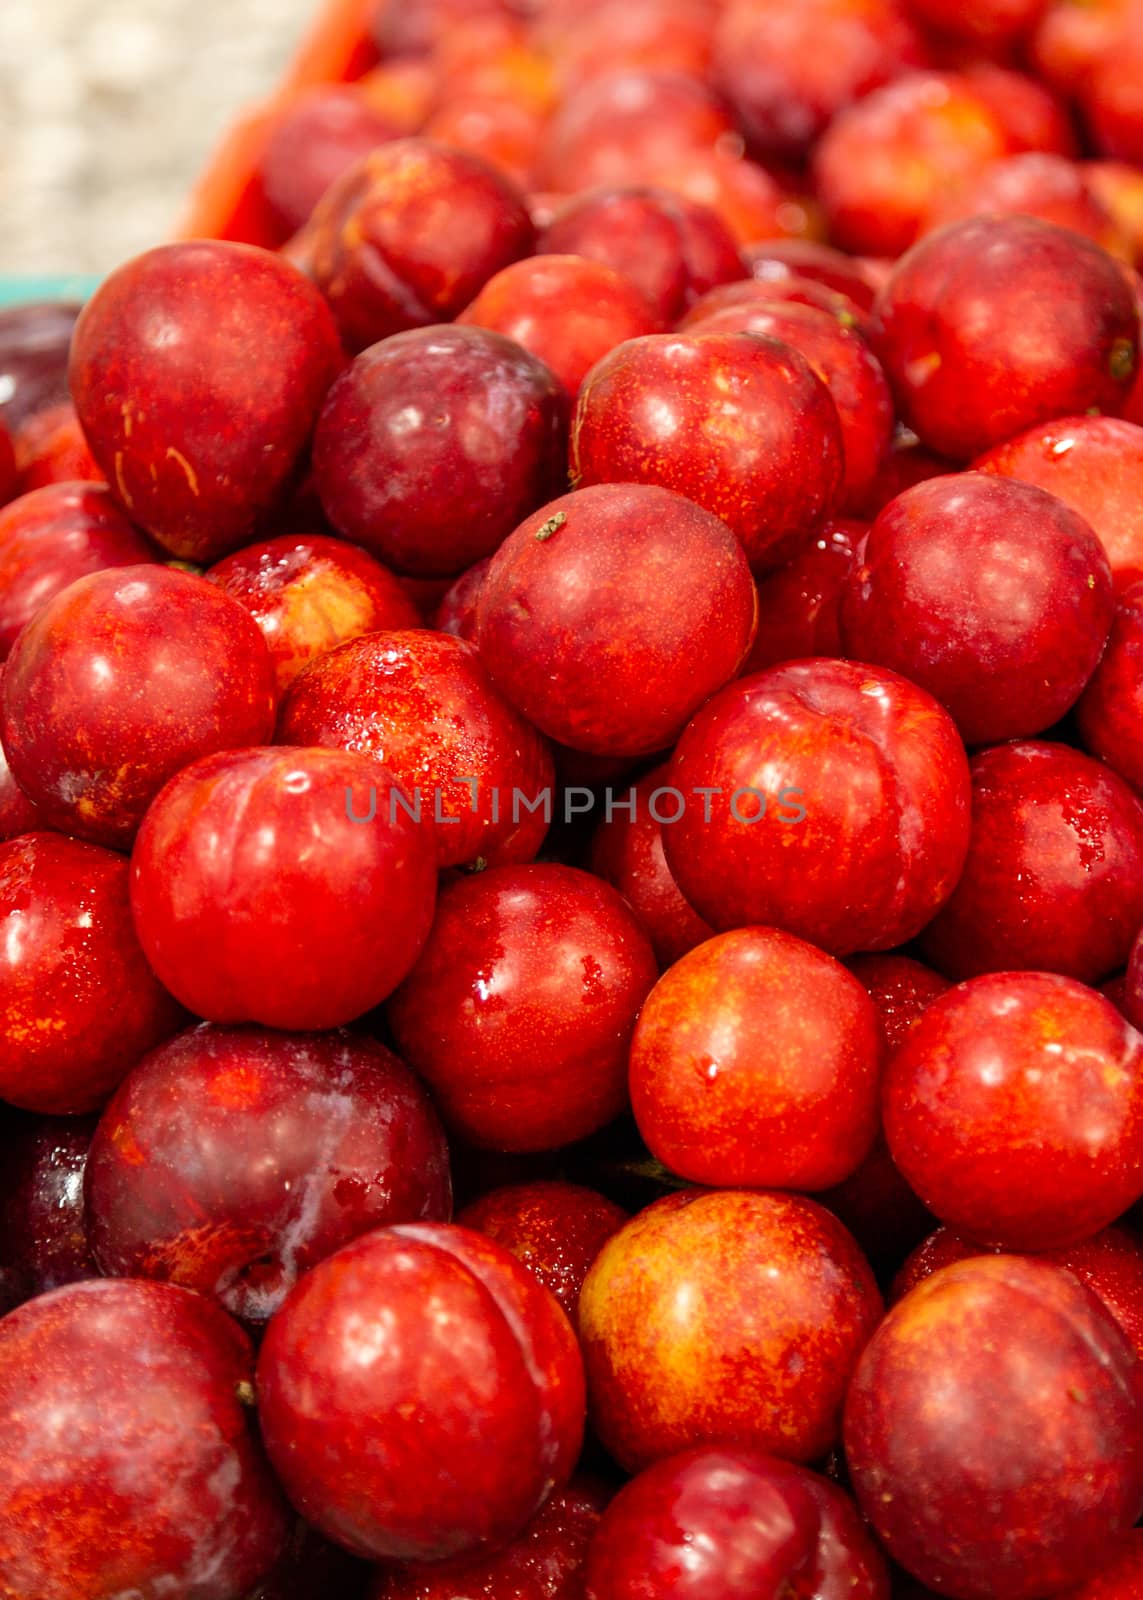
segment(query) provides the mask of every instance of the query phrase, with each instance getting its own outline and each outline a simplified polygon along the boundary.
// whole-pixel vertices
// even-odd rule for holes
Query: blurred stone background
[[[0,0],[0,273],[100,272],[167,235],[179,215],[189,186],[238,107],[269,92],[317,8],[318,0]]]

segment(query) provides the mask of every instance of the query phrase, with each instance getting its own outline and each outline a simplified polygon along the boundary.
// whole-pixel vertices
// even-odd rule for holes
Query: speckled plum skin
[[[84,308],[76,327],[69,364],[72,395],[92,452],[125,512],[173,555],[206,564],[249,541],[260,522],[289,493],[323,398],[344,360],[331,313],[313,283],[282,257],[245,245],[214,240],[161,245],[123,265],[107,279]]]
[[[1118,592],[1143,578],[1143,427],[1114,416],[1073,416],[1040,424],[984,453],[974,464],[977,471],[1034,483],[1068,504],[1089,523],[1106,548]]]
[[[948,1266],[914,1290],[887,1315],[859,1361],[846,1404],[844,1448],[861,1507],[896,1560],[928,1586],[970,1600],[1035,1600],[1096,1571],[1143,1510],[1143,1368],[1126,1336],[1093,1294],[1067,1272],[1034,1260],[999,1255]]]
[[[754,1449],[710,1447],[688,1451],[651,1465],[620,1492],[605,1513],[588,1554],[587,1600],[756,1600],[760,1595],[801,1594],[822,1600],[889,1600],[889,1578],[885,1563],[848,1496],[825,1478]]]
[[[950,899],[923,934],[920,946],[926,961],[956,981],[994,970],[1038,970],[1061,973],[1093,984],[1124,967],[1136,932],[1143,919],[1143,806],[1127,784],[1103,764],[1062,745],[1027,740],[982,751],[972,761],[972,833],[964,870]]]
[[[134,929],[129,904],[129,863],[119,854],[54,833],[33,832],[0,846],[0,1006],[6,1020],[0,1048],[0,1099],[39,1113],[76,1115],[100,1107],[142,1055],[178,1029],[184,1019],[182,1010],[161,986],[146,961]]]
[[[898,264],[877,300],[878,348],[896,392],[903,418],[927,447],[956,460],[967,460],[1034,425],[1096,409],[1115,413],[1126,399],[1136,372],[1139,323],[1132,290],[1120,265],[1086,238],[1031,217],[976,218],[953,224],[922,240]]]
[[[253,1322],[268,1321],[301,1274],[360,1233],[398,1222],[447,1221],[452,1211],[448,1154],[442,1129],[424,1088],[391,1052],[370,1038],[345,1033],[285,1034],[250,1028],[222,1029],[206,1024],[175,1037],[134,1068],[100,1119],[86,1174],[88,1229],[99,1266],[110,1275],[160,1279],[214,1295],[231,1315]]]
[[[157,552],[117,509],[107,488],[92,484],[70,483],[37,490],[10,503],[0,513],[0,659],[6,657],[20,629],[54,596],[80,576],[109,567],[133,566],[152,560]]]
[[[202,578],[162,565],[103,570],[78,579],[45,605],[21,633],[7,661],[0,690],[0,725],[12,774],[51,825],[98,843],[128,849],[147,808],[166,780],[196,758],[217,750],[265,743],[273,732],[275,692],[273,666],[259,628],[243,607]]]
[[[658,973],[653,951],[633,912],[610,886],[576,868],[540,863],[491,869],[445,887],[429,940],[414,969],[388,1005],[388,1017],[401,1055],[427,1080],[446,1121],[471,1144],[500,1150],[541,1151],[568,1144],[606,1125],[627,1103],[627,1050],[637,1014]]]
[[[697,298],[712,288],[745,276],[745,267],[732,235],[715,212],[663,189],[635,186],[606,188],[575,196],[559,209],[538,240],[539,252],[580,255],[601,262],[623,274],[638,286],[662,324],[673,324]]]
[[[1073,980],[1051,973],[1005,973],[978,976],[934,1000],[888,1063],[883,1086],[884,1125],[891,1152],[911,1186],[940,1219],[975,1242],[1015,1250],[1060,1249],[1083,1241],[1119,1217],[1143,1194],[1143,1039],[1107,999]]]
[[[584,1420],[583,1370],[571,1327],[557,1303],[512,1255],[481,1235],[449,1224],[421,1224],[378,1230],[344,1247],[304,1278],[269,1325],[258,1363],[259,1411],[267,1449],[293,1503],[322,1531],[356,1553],[373,1559],[420,1561],[483,1556],[519,1535],[553,1489],[568,1481],[580,1451]]]
[[[777,339],[797,350],[826,385],[837,409],[842,435],[844,470],[839,508],[845,515],[857,515],[867,502],[890,447],[893,433],[894,405],[887,378],[869,344],[847,317],[795,302],[757,300],[715,311],[690,325],[694,334],[745,333]]]
[[[337,180],[316,210],[308,230],[311,267],[315,281],[329,303],[348,349],[357,352],[395,333],[452,320],[495,272],[531,251],[536,234],[522,197],[512,182],[479,157],[424,139],[405,137],[380,147]]]
[[[823,1456],[837,1440],[844,1392],[857,1358],[880,1318],[882,1305],[872,1273],[852,1237],[827,1210],[799,1196],[729,1190],[688,1190],[668,1196],[642,1211],[604,1246],[587,1277],[578,1309],[592,1423],[605,1446],[628,1471],[701,1444],[748,1444],[794,1461],[809,1462]]]
[[[876,517],[863,552],[843,586],[839,610],[841,642],[847,658],[886,665],[929,691],[950,711],[967,745],[981,745],[1037,734],[1056,723],[1075,702],[1101,658],[1114,613],[1111,569],[1102,545],[1085,520],[1053,496],[1029,484],[963,473],[931,479],[904,492]]]
[[[851,519],[827,519],[788,562],[758,583],[758,631],[742,675],[760,671],[786,661],[815,656],[838,656],[842,654],[838,623],[841,588],[856,560],[857,552],[869,528],[866,523]]]
[[[841,425],[829,392],[806,359],[783,342],[745,333],[655,335],[622,344],[595,366],[580,392],[571,430],[571,472],[577,486],[627,482],[652,483],[684,494],[725,521],[738,537],[752,565],[768,570],[790,557],[822,518],[838,509],[843,486],[844,458]]]
[[[0,1192],[0,1314],[33,1297],[70,1283],[99,1275],[88,1243],[83,1192],[84,1173],[96,1119],[19,1116],[9,1113],[0,1130],[0,1161],[4,1177]]]
[[[0,1411],[4,1444],[0,1457],[0,1585],[7,1594],[61,1600],[128,1594],[152,1600],[174,1592],[191,1600],[229,1600],[253,1586],[273,1564],[288,1534],[288,1513],[251,1429],[243,1396],[252,1390],[253,1361],[248,1339],[222,1311],[202,1298],[168,1285],[98,1280],[57,1289],[0,1320]]]
[[[399,334],[360,354],[332,388],[320,417],[314,447],[315,478],[326,516],[345,537],[355,540],[399,572],[422,577],[452,576],[492,553],[523,517],[559,491],[566,482],[567,401],[555,376],[540,359],[488,328],[435,327]]]
[[[14,434],[13,441],[19,473],[17,488],[22,495],[52,485],[81,482],[106,484],[106,477],[95,462],[72,401],[66,400],[51,406],[28,417]]]
[[[476,1563],[455,1567],[451,1562],[443,1572],[418,1564],[381,1572],[367,1600],[509,1600],[584,1600],[584,1564],[590,1542],[610,1496],[603,1484],[578,1476],[565,1487],[555,1490],[521,1533],[499,1552]]]
[[[540,1180],[501,1187],[481,1196],[457,1215],[457,1223],[486,1235],[517,1257],[558,1301],[575,1325],[579,1297],[586,1274],[603,1244],[628,1220],[628,1213],[596,1191],[569,1182]]]
[[[663,324],[638,285],[608,264],[575,254],[537,256],[511,264],[491,279],[457,320],[461,323],[490,329],[521,344],[553,372],[568,395],[574,400],[590,370],[609,352],[626,341],[662,331]]]
[[[339,751],[262,748],[222,754],[194,763],[169,783],[149,812],[136,844],[131,866],[131,906],[139,938],[151,966],[193,1013],[219,1023],[253,1022],[290,1031],[340,1027],[385,1000],[414,963],[432,922],[436,884],[432,838],[401,809],[381,805],[370,823],[350,820],[350,798],[357,817],[367,817],[370,784],[387,797],[397,784],[362,756]]]
[[[46,829],[47,825],[41,817],[38,809],[18,786],[11,772],[2,738],[0,736],[0,842],[13,839],[25,833]],[[2,684],[3,664],[0,664],[0,684]]]
[[[965,751],[950,717],[927,693],[885,669],[819,658],[788,663],[737,681],[708,702],[685,729],[669,765],[669,782],[689,796],[712,787],[709,822],[702,803],[692,798],[681,820],[663,833],[667,861],[687,901],[718,930],[758,924],[780,927],[836,955],[893,948],[917,934],[954,890],[968,848],[970,784]],[[754,788],[773,800],[775,787],[788,795],[785,808],[768,805],[765,815],[749,793],[732,812],[732,797]],[[784,821],[802,809],[804,821]]]
[[[631,1044],[629,1078],[633,1112],[646,1145],[663,1165],[689,1182],[714,1186],[786,1188],[812,1192],[833,1186],[852,1173],[869,1152],[878,1126],[880,1077],[884,1046],[876,1011],[862,984],[830,956],[778,929],[746,928],[716,936],[680,959],[659,981],[642,1008]]]
[[[634,785],[634,812],[614,807],[610,818],[605,813],[593,836],[587,863],[590,870],[613,885],[630,904],[647,933],[660,966],[665,969],[713,935],[714,930],[702,920],[685,899],[669,869],[664,852],[662,825],[652,810],[653,798],[658,817],[674,813],[668,796],[655,794],[668,785],[665,766],[654,769]],[[625,802],[631,794],[616,797]]]
[[[1092,1290],[1127,1335],[1137,1352],[1143,1359],[1143,1242],[1126,1226],[1110,1226],[1079,1244],[1063,1249],[1037,1253],[1037,1258],[1063,1268]],[[941,1226],[912,1252],[892,1281],[889,1303],[893,1304],[945,1266],[986,1253],[985,1247],[970,1243],[950,1229]]]
[[[1077,719],[1083,746],[1137,790],[1143,789],[1143,582],[1136,582],[1120,595],[1105,652],[1077,705]]]
[[[498,694],[473,644],[448,635],[422,630],[374,633],[350,642],[313,663],[293,684],[282,705],[278,728],[279,744],[341,748],[371,758],[399,783],[415,805],[420,790],[422,828],[432,842],[441,868],[478,861],[497,866],[531,860],[542,846],[548,825],[543,807],[532,813],[512,799],[517,790],[530,800],[553,789],[553,760],[545,739]],[[389,790],[377,781],[378,809],[388,815]]]
[[[531,722],[562,744],[596,755],[634,756],[667,748],[699,705],[737,673],[750,649],[756,625],[756,593],[744,552],[725,523],[680,495],[651,485],[605,484],[580,490],[542,507],[510,536],[492,559],[477,601],[477,645],[494,682]]]
[[[285,535],[247,546],[214,566],[204,575],[247,609],[260,627],[274,663],[278,693],[282,694],[305,665],[354,637],[381,630],[415,628],[421,623],[418,611],[396,578],[367,552],[348,542],[318,534]]]

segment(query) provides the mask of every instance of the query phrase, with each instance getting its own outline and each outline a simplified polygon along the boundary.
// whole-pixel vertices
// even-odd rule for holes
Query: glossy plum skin
[[[1143,1510],[1143,1370],[1126,1336],[1092,1293],[1065,1271],[1033,1260],[1001,1256],[963,1261],[936,1274],[897,1305],[877,1330],[858,1364],[846,1403],[845,1448],[858,1502],[898,1562],[927,1585],[973,1600],[1033,1600],[1095,1571]]]
[[[175,557],[199,563],[213,561],[250,540],[260,521],[280,503],[292,485],[326,391],[343,362],[332,315],[315,287],[296,267],[269,252],[230,242],[202,241],[159,246],[118,268],[89,300],[77,324],[70,360],[71,393],[93,453],[126,513]]]
[[[1058,497],[1086,519],[1105,546],[1118,592],[1143,577],[1143,428],[1114,416],[1073,416],[1037,426],[989,450],[974,463],[976,470],[1033,483]]]
[[[28,832],[46,830],[47,826],[38,809],[18,786],[11,772],[3,742],[0,737],[0,841],[8,841]],[[0,664],[0,685],[2,685],[3,664]]]
[[[0,1051],[0,1099],[39,1113],[77,1115],[100,1107],[139,1058],[179,1028],[184,1013],[157,980],[144,957],[131,920],[127,861],[119,854],[54,833],[33,832],[0,846],[0,953],[0,1007],[7,1021]]]
[[[273,666],[259,628],[243,607],[200,577],[158,564],[103,570],[78,579],[41,608],[19,636],[6,662],[0,707],[4,744],[14,777],[52,825],[99,843],[127,849],[151,800],[170,776],[209,751],[264,743],[272,734],[275,696]]]
[[[522,524],[493,557],[477,600],[477,642],[481,657],[497,687],[534,725],[562,744],[599,756],[636,756],[668,747],[701,704],[738,673],[755,635],[756,594],[745,554],[725,523],[681,495],[648,484],[600,484],[550,502]]]
[[[759,618],[757,635],[742,675],[760,671],[785,661],[814,656],[841,656],[838,612],[842,587],[857,558],[857,551],[868,531],[867,524],[853,519],[828,519],[787,563],[762,579],[758,585]]]
[[[1064,1268],[1093,1291],[1127,1335],[1137,1352],[1143,1357],[1143,1242],[1126,1227],[1110,1226],[1081,1243],[1064,1249],[1037,1253],[1039,1259]],[[941,1268],[985,1253],[985,1247],[971,1244],[946,1227],[940,1227],[912,1252],[892,1282],[889,1302],[896,1302]]]
[[[1119,265],[1087,239],[1032,217],[977,218],[954,224],[921,241],[899,263],[877,299],[878,350],[894,387],[903,419],[935,452],[963,462],[1034,425],[1096,409],[1115,413],[1127,398],[1136,372],[1139,325],[1132,289]]]
[[[193,1013],[219,1023],[253,1022],[290,1031],[340,1027],[383,1001],[413,965],[432,921],[436,887],[433,839],[403,809],[380,804],[372,822],[354,821],[349,813],[365,819],[371,783],[388,798],[396,783],[362,756],[339,751],[260,748],[216,755],[192,764],[168,784],[145,818],[131,862],[131,905],[140,941],[153,969]]]
[[[842,491],[844,460],[841,426],[830,393],[805,358],[780,341],[743,333],[652,336],[622,344],[594,368],[580,393],[571,431],[571,472],[578,486],[615,482],[652,483],[685,494],[725,521],[738,537],[752,565],[768,570],[792,555],[821,519],[837,509]]]
[[[841,641],[847,658],[888,666],[930,692],[951,713],[967,745],[981,745],[1037,734],[1055,723],[1074,704],[1100,660],[1112,622],[1114,606],[1111,569],[1100,541],[1079,514],[1034,485],[965,473],[930,479],[904,492],[880,513],[843,587],[839,612]]]
[[[723,285],[702,296],[681,320],[677,331],[689,333],[699,329],[702,323],[735,309],[743,315],[757,308],[772,310],[779,306],[796,305],[827,313],[844,327],[851,328],[867,340],[872,337],[874,326],[866,308],[846,290],[837,288],[821,278],[783,273],[767,277],[751,277],[743,281]]]
[[[586,1594],[589,1600],[753,1600],[757,1597],[797,1592],[790,1585],[808,1574],[818,1539],[820,1516],[800,1469],[755,1450],[725,1447],[690,1450],[652,1464],[621,1490],[603,1517],[588,1553]]]
[[[815,191],[825,210],[832,240],[844,250],[875,257],[897,257],[914,243],[950,190],[967,183],[990,162],[1008,154],[1011,146],[1000,117],[966,78],[954,73],[919,72],[905,76],[870,93],[837,116],[813,152],[812,167]]]
[[[587,863],[591,871],[608,882],[624,896],[643,925],[661,967],[665,969],[714,934],[714,930],[703,921],[684,898],[665,860],[661,817],[674,814],[670,797],[659,792],[667,787],[666,767],[658,767],[639,780],[626,796],[618,796],[609,817],[606,810],[594,834]],[[633,801],[633,809],[626,809],[628,801]]]
[[[889,1580],[885,1561],[864,1528],[848,1495],[824,1478],[751,1448],[705,1448],[685,1452],[652,1465],[623,1489],[608,1508],[588,1553],[587,1600],[756,1600],[761,1595],[794,1593],[824,1600],[889,1600]]]
[[[881,1316],[881,1301],[872,1273],[853,1239],[830,1213],[801,1196],[727,1190],[688,1190],[668,1196],[642,1211],[604,1246],[587,1277],[578,1311],[592,1422],[607,1450],[629,1471],[699,1444],[748,1444],[801,1463],[818,1459],[837,1441],[844,1390],[858,1356]]]
[[[952,896],[921,937],[921,953],[930,964],[955,981],[991,971],[1034,970],[1060,973],[1092,984],[1123,968],[1143,914],[1143,805],[1122,779],[1101,763],[1059,744],[1029,741],[995,747],[977,754],[972,761],[972,833],[963,873]]]
[[[417,330],[394,336],[360,355],[334,386],[323,409],[315,441],[315,474],[325,514],[343,535],[358,542],[397,571],[420,577],[452,576],[490,554],[523,517],[560,490],[566,480],[566,401],[553,374],[540,360],[501,335],[484,329],[451,327]]]
[[[965,752],[950,718],[927,693],[886,670],[821,658],[780,665],[736,682],[708,702],[685,730],[668,768],[669,782],[691,798],[681,821],[664,831],[665,857],[686,899],[718,930],[761,924],[780,927],[836,955],[893,948],[914,936],[948,898],[960,874],[968,845],[970,789]],[[753,790],[768,796],[765,815],[756,799],[732,800]],[[710,787],[710,822],[695,798]],[[787,802],[775,809],[773,790],[780,783]]]
[[[895,0],[877,0],[857,7],[846,0],[815,0],[791,9],[778,0],[743,0],[725,7],[714,36],[713,65],[716,83],[729,98],[755,149],[771,157],[799,159],[841,110],[890,79],[925,63],[926,51],[918,31]]]
[[[458,318],[458,323],[490,329],[522,345],[553,372],[568,395],[574,400],[588,373],[600,359],[625,341],[660,332],[663,325],[637,284],[607,264],[574,254],[536,256],[512,264],[493,277]]]
[[[52,1600],[101,1595],[178,1593],[199,1600],[230,1600],[249,1589],[271,1568],[288,1535],[288,1514],[249,1424],[245,1396],[252,1393],[253,1362],[248,1338],[221,1310],[199,1297],[167,1285],[99,1280],[62,1287],[12,1312],[0,1322],[0,1404],[5,1448],[0,1453],[0,1579],[11,1593]]]
[[[662,1165],[692,1183],[723,1187],[770,1187],[812,1192],[830,1187],[851,1174],[869,1153],[878,1126],[880,1077],[884,1047],[876,1011],[862,984],[831,957],[789,934],[766,928],[746,928],[717,936],[680,959],[659,981],[642,1008],[631,1044],[629,1078],[634,1114],[645,1143]]]
[[[583,1569],[587,1551],[610,1495],[603,1485],[579,1475],[564,1488],[556,1489],[520,1534],[499,1552],[474,1564],[456,1567],[450,1562],[443,1573],[426,1566],[412,1566],[381,1573],[367,1600],[508,1600],[583,1600]]]
[[[911,1186],[940,1220],[975,1242],[1013,1250],[1061,1249],[1081,1242],[1118,1218],[1143,1194],[1143,1039],[1107,999],[1073,980],[1053,974],[1007,972],[977,977],[937,998],[920,1017],[887,1065],[882,1093],[885,1131],[892,1155]]]
[[[157,552],[117,509],[107,488],[94,484],[70,483],[43,488],[21,497],[0,510],[0,659],[6,658],[19,630],[51,599],[79,577],[110,567],[134,566],[153,560]]]
[[[531,860],[543,844],[548,824],[542,807],[533,814],[513,800],[518,791],[530,800],[552,790],[554,764],[545,740],[498,693],[472,643],[447,635],[422,630],[371,634],[350,642],[311,665],[294,683],[282,704],[277,737],[280,744],[332,747],[370,758],[405,790],[420,815],[441,867],[484,861],[494,866]],[[377,782],[379,813],[389,815],[390,794]]]
[[[605,189],[578,195],[560,208],[537,242],[543,254],[578,255],[599,261],[624,275],[641,290],[655,316],[663,325],[675,322],[700,295],[717,286],[745,276],[745,269],[731,233],[713,211],[660,188],[631,186]]]
[[[517,1257],[558,1301],[575,1325],[579,1296],[589,1268],[605,1242],[628,1220],[628,1213],[598,1192],[568,1182],[539,1180],[494,1189],[468,1205],[456,1218],[457,1223],[485,1235]]]
[[[269,1326],[258,1362],[259,1412],[267,1449],[292,1501],[320,1530],[362,1557],[400,1561],[472,1558],[490,1553],[519,1534],[552,1490],[568,1480],[579,1456],[584,1424],[583,1369],[571,1327],[557,1303],[508,1252],[479,1234],[443,1223],[379,1229],[344,1247],[302,1279]]]
[[[853,515],[866,503],[892,442],[894,410],[887,378],[866,340],[841,317],[796,302],[776,303],[761,302],[726,308],[692,324],[694,333],[743,332],[781,340],[802,354],[826,385],[837,409],[842,432],[844,472],[840,511]]]
[[[517,1151],[541,1151],[566,1145],[604,1126],[625,1108],[627,1051],[637,1013],[658,974],[653,951],[633,912],[610,886],[573,867],[540,863],[490,869],[444,888],[431,936],[416,966],[388,1005],[388,1017],[401,1055],[427,1080],[447,1124],[477,1147]]]
[[[334,181],[377,147],[400,134],[401,130],[370,103],[369,97],[354,85],[324,84],[292,99],[271,131],[258,167],[262,192],[285,232],[292,234],[304,226]]]
[[[1121,594],[1113,620],[1107,647],[1077,706],[1077,720],[1084,747],[1138,790],[1143,787],[1143,664],[1140,659],[1143,648],[1143,583],[1135,583]]]
[[[211,567],[205,576],[248,610],[260,627],[274,663],[278,693],[283,694],[304,666],[350,639],[380,630],[415,628],[420,624],[419,613],[396,578],[368,553],[347,542],[318,534],[282,535],[244,548]]]
[[[494,273],[532,250],[535,231],[520,193],[510,181],[482,159],[420,138],[405,138],[386,143],[338,179],[317,209],[308,230],[313,278],[331,306],[346,347],[356,352],[399,332],[452,320]],[[448,227],[440,227],[441,215],[448,215]]]
[[[52,1289],[99,1274],[88,1243],[83,1191],[84,1174],[95,1123],[94,1118],[65,1118],[9,1115],[0,1131],[0,1155],[4,1175],[0,1198],[0,1313]]]
[[[175,1037],[134,1068],[100,1119],[86,1173],[88,1229],[97,1260],[108,1275],[160,1279],[215,1296],[232,1315],[258,1324],[273,1315],[299,1277],[354,1236],[398,1222],[447,1221],[452,1211],[448,1154],[442,1129],[423,1087],[391,1052],[369,1038],[345,1034],[284,1034],[249,1028],[220,1029],[207,1023]]]

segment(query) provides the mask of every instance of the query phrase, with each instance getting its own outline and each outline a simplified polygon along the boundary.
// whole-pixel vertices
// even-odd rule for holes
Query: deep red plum
[[[437,881],[432,835],[391,799],[399,785],[365,757],[338,750],[262,748],[218,754],[191,764],[167,785],[145,818],[131,862],[131,905],[139,938],[150,964],[176,996],[198,1015],[219,1023],[252,1021],[283,1030],[337,1028],[382,1002],[415,962],[432,922]],[[380,793],[371,821],[372,784]]]
[[[160,564],[102,570],[77,579],[42,607],[22,631],[6,662],[0,707],[4,744],[14,777],[52,825],[100,843],[128,848],[148,805],[169,777],[208,752],[266,742],[273,730],[275,693],[273,664],[258,625],[239,603],[202,578]]]
[[[503,1546],[519,1534],[553,1489],[568,1481],[580,1451],[584,1416],[583,1372],[574,1334],[560,1306],[510,1253],[480,1235],[456,1226],[424,1224],[377,1230],[344,1247],[302,1279],[269,1326],[257,1365],[259,1412],[270,1459],[299,1511],[329,1536],[361,1556],[398,1561],[474,1558]]]
[[[181,1009],[156,979],[140,947],[129,908],[129,862],[117,853],[54,833],[30,832],[0,846],[0,1007],[6,1021],[0,1049],[0,1099],[40,1113],[77,1115],[100,1107],[140,1057],[179,1028],[184,1019]]]
[[[451,1208],[448,1154],[440,1124],[423,1087],[391,1052],[369,1038],[347,1034],[281,1034],[253,1028],[217,1028],[207,1023],[180,1035],[149,1055],[131,1072],[100,1120],[86,1174],[88,1229],[96,1257],[106,1274],[166,1280],[215,1296],[233,1316],[262,1323],[277,1310],[297,1278],[356,1235],[397,1222],[448,1221]]]
[[[600,484],[550,502],[522,524],[493,557],[477,601],[477,645],[496,687],[537,727],[562,744],[601,756],[637,756],[667,748],[703,702],[739,672],[755,635],[756,596],[745,554],[725,522],[680,495],[649,484]]]
[[[389,1004],[388,1015],[401,1055],[426,1078],[447,1122],[470,1143],[495,1149],[525,1151],[552,1149],[583,1137],[615,1118],[627,1104],[627,1050],[637,1014],[658,973],[653,950],[634,913],[611,886],[576,868],[549,863],[493,868],[444,888],[431,936],[413,971]]]

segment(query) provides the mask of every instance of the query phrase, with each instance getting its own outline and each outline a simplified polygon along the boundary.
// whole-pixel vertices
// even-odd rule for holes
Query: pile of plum
[[[0,1598],[19,1600],[1139,1600],[1143,1589],[1143,829],[1143,0],[383,0],[373,18],[381,65],[283,108],[257,174],[275,248],[225,239],[163,244],[118,268],[84,308],[27,306],[0,320]]]

